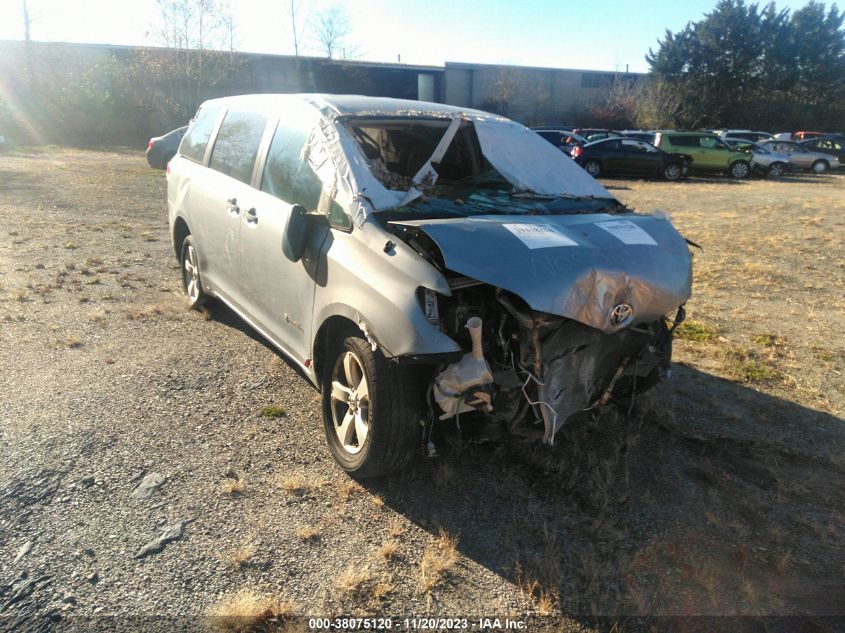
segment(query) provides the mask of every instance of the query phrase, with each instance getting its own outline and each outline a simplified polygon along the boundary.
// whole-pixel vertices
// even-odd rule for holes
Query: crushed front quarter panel
[[[441,250],[447,269],[509,291],[524,299],[532,309],[570,318],[610,334],[630,325],[654,321],[674,311],[691,296],[691,257],[685,240],[665,217],[632,214],[549,215],[515,216],[490,215],[453,219],[395,221],[391,223],[418,227],[431,237]],[[634,314],[620,322],[613,322],[613,308],[627,304]]]

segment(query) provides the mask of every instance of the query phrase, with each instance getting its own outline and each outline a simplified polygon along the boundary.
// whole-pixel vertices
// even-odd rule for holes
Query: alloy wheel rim
[[[770,171],[771,174],[776,177],[782,175],[783,171],[783,169],[780,165],[776,164],[774,165],[773,165]]]
[[[743,177],[747,175],[748,169],[746,165],[742,163],[739,163],[734,166],[733,171],[734,175],[738,177]]]
[[[186,292],[190,301],[195,302],[199,296],[199,275],[197,258],[195,249],[192,245],[188,245],[187,250],[186,257],[184,261],[184,279]]]
[[[823,173],[826,171],[826,167],[824,163],[820,162],[819,162],[814,165],[814,171],[817,173]]]
[[[680,168],[675,165],[670,165],[667,169],[667,177],[670,179],[677,179],[680,175]]]
[[[362,450],[370,431],[370,422],[369,415],[370,403],[368,381],[361,362],[353,352],[347,351],[338,357],[332,372],[331,389],[330,397],[333,429],[342,448],[349,454],[356,454]]]
[[[595,176],[599,173],[600,169],[597,163],[591,161],[586,165],[586,170],[590,175]]]

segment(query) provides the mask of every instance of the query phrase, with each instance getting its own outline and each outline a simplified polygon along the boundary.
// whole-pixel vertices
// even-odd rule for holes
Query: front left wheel
[[[387,360],[378,349],[374,350],[363,337],[350,335],[335,344],[326,357],[323,374],[322,389],[324,428],[329,447],[338,464],[355,477],[368,478],[387,475],[401,468],[412,456],[420,438],[421,389],[415,389],[416,382],[407,369]]]
[[[183,242],[180,261],[182,274],[183,286],[188,302],[190,308],[196,309],[203,305],[206,301],[208,297],[203,290],[199,266],[199,258],[196,246],[192,236],[188,235]]]

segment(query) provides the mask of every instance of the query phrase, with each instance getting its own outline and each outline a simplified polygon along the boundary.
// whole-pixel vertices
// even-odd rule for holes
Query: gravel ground
[[[843,176],[796,177],[784,183],[701,181],[673,184],[608,180],[621,199],[643,209],[664,208],[690,238],[700,242],[690,327],[679,341],[675,377],[649,395],[629,417],[610,413],[562,435],[554,450],[520,443],[457,447],[438,459],[419,458],[400,477],[357,484],[335,466],[323,440],[317,391],[228,309],[214,303],[203,313],[186,310],[167,230],[164,177],[148,168],[141,153],[48,149],[0,156],[0,394],[0,625],[28,631],[68,622],[93,626],[128,618],[164,616],[163,630],[192,626],[233,630],[248,620],[207,619],[209,615],[309,614],[560,616],[559,631],[590,624],[598,615],[845,615],[845,471],[843,299]]]

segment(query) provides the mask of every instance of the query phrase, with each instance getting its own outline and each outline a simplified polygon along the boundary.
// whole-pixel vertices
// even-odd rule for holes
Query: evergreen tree
[[[845,106],[841,105],[845,96],[845,34],[842,30],[845,14],[834,5],[828,10],[823,3],[814,0],[798,11],[779,10],[774,2],[762,5],[741,0],[720,0],[714,9],[698,22],[690,23],[677,33],[668,32],[646,56],[656,85],[665,91],[667,85],[681,92],[686,107],[665,112],[665,123],[680,127],[725,126],[841,128],[845,127]]]

